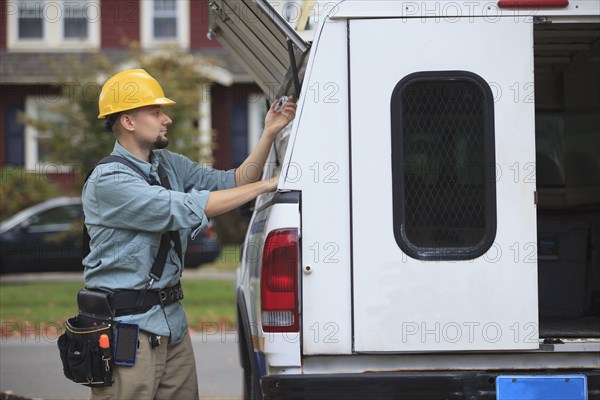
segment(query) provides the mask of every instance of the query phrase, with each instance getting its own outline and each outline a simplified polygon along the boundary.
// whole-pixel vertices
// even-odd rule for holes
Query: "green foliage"
[[[208,80],[200,71],[199,66],[207,63],[203,59],[189,54],[175,47],[166,47],[150,54],[132,48],[126,68],[112,65],[108,57],[101,53],[92,55],[83,61],[73,58],[65,65],[55,66],[57,81],[63,92],[51,106],[50,111],[58,115],[61,122],[51,121],[41,118],[28,118],[21,115],[22,122],[31,125],[41,132],[51,132],[51,139],[44,143],[51,161],[74,165],[83,174],[96,162],[111,152],[115,141],[114,135],[104,129],[104,119],[98,119],[98,99],[103,82],[118,71],[133,68],[143,68],[158,80],[165,92],[166,96],[176,101],[175,105],[168,107],[165,111],[173,121],[173,125],[169,128],[170,150],[186,155],[193,160],[204,161],[209,160],[199,160],[200,146],[198,139],[198,130],[194,125],[199,118],[198,107],[202,87]]]
[[[48,179],[48,176],[42,173],[31,173],[22,168],[8,166],[0,168],[0,220],[3,220],[24,208],[34,205],[49,198],[58,195],[58,187]]]

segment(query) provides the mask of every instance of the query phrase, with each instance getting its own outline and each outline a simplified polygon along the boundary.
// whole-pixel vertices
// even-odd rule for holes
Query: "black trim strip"
[[[350,236],[350,266],[351,296],[351,324],[352,348],[353,352],[355,348],[355,341],[354,343],[355,333],[354,306],[355,302],[354,283],[354,255],[353,246],[354,242],[353,227],[353,183],[352,140],[352,117],[351,106],[352,102],[351,93],[351,66],[350,29],[350,20],[347,20],[347,57],[348,91],[348,136],[349,144],[348,149],[349,171],[349,214]]]
[[[496,377],[500,375],[547,375],[583,374],[587,375],[588,395],[590,399],[597,398],[600,394],[600,370],[535,370],[531,371],[519,370],[508,370],[504,371],[459,371],[433,372],[429,371],[407,372],[374,372],[358,374],[286,375],[265,376],[260,380],[265,400],[285,400],[289,399],[300,400],[346,400],[350,399],[371,400],[408,400],[431,399],[462,400],[466,399],[489,400],[496,400]]]
[[[264,204],[257,210],[257,214],[258,213],[269,207],[270,207],[276,204],[300,204],[300,191],[290,191],[288,192],[277,192]]]
[[[300,95],[301,87],[299,79],[298,70],[292,42],[289,38],[287,42],[288,48],[288,53],[290,60],[290,66],[292,73],[293,80],[295,89],[295,96],[297,100]]]

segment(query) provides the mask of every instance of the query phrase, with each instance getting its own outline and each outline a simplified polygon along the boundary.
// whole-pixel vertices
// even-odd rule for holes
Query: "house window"
[[[189,17],[190,5],[189,0],[149,0],[140,2],[141,24],[141,44],[143,48],[154,48],[163,44],[179,44],[181,48],[188,48],[190,40],[190,15]]]
[[[154,0],[153,31],[153,35],[155,39],[177,39],[177,2],[174,0]]]
[[[20,100],[16,101],[10,101],[8,98],[0,107],[3,107],[4,117],[5,123],[4,127],[5,131],[4,144],[4,159],[6,164],[14,166],[23,166],[24,164],[25,145],[24,134],[24,126],[19,120],[19,115],[24,109],[24,102]]]
[[[64,23],[63,27],[65,39],[78,39],[83,40],[88,38],[88,29],[87,6],[89,2],[83,1],[64,1],[64,11],[65,15],[63,19]]]
[[[458,71],[443,72],[422,72],[409,75],[400,81],[394,89],[391,100],[392,130],[392,157],[394,232],[399,247],[409,256],[421,260],[460,260],[476,258],[484,254],[491,246],[495,236],[496,222],[494,132],[493,97],[489,85],[480,77],[470,72]]]
[[[267,103],[262,93],[252,93],[245,99],[233,100],[230,111],[232,116],[231,125],[231,136],[232,164],[235,168],[241,165],[246,158],[256,146],[261,137],[264,126],[264,120],[267,110]]]
[[[44,26],[43,11],[43,4],[39,2],[41,1],[30,0],[26,1],[20,1],[18,4],[19,7],[18,12],[18,39],[42,39],[44,35],[43,24]]]
[[[240,166],[249,154],[248,149],[248,105],[246,99],[242,100],[234,100],[230,107],[230,112],[233,117],[231,120],[231,149],[232,165],[236,168]]]
[[[99,0],[55,0],[51,1],[37,0],[20,0],[13,2],[9,2],[7,6],[7,44],[9,49],[26,50],[34,51],[38,50],[57,49],[85,50],[100,48],[100,11]]]
[[[42,166],[51,163],[57,171],[64,172],[70,172],[71,167],[64,165],[58,165],[51,161],[49,146],[52,139],[52,133],[49,131],[40,131],[30,125],[26,125],[24,134],[25,138],[25,166],[27,170],[39,170]],[[25,113],[28,118],[43,121],[46,123],[64,125],[65,123],[61,116],[54,111],[53,106],[57,102],[41,99],[37,96],[30,96],[26,99],[25,106]]]

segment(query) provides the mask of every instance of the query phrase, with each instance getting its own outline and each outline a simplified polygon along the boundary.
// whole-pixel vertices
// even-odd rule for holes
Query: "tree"
[[[22,122],[31,125],[40,132],[49,132],[48,138],[39,143],[47,149],[51,161],[76,166],[80,173],[84,173],[99,160],[111,152],[116,138],[104,129],[104,119],[98,119],[98,99],[102,84],[106,79],[123,68],[113,65],[106,55],[100,53],[83,60],[72,57],[65,65],[55,66],[57,83],[60,87],[62,93],[50,107],[51,112],[59,116],[58,121],[39,118],[31,118],[21,115]],[[170,149],[187,156],[196,161],[206,162],[211,160],[199,160],[200,148],[201,144],[198,140],[198,130],[195,125],[200,117],[198,113],[198,106],[201,99],[201,88],[210,81],[201,71],[201,67],[208,65],[207,61],[197,56],[193,56],[175,47],[165,47],[153,53],[147,53],[135,48],[131,48],[127,68],[143,68],[159,81],[167,96],[175,100],[176,104],[169,107],[167,112],[174,122],[169,129]]]
[[[57,196],[59,193],[58,187],[46,179],[41,174],[29,173],[23,168],[8,165],[0,168],[0,222],[19,211],[27,207],[32,206],[46,199]]]

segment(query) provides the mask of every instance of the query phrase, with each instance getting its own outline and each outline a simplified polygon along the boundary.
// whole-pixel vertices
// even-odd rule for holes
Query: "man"
[[[166,97],[159,83],[144,70],[136,69],[117,73],[104,84],[99,99],[99,118],[106,118],[106,126],[117,138],[112,154],[131,162],[139,171],[117,162],[98,165],[84,186],[82,195],[86,226],[90,236],[90,253],[84,260],[84,280],[87,288],[99,290],[113,294],[132,289],[140,304],[150,298],[147,292],[162,290],[171,294],[178,284],[183,265],[181,249],[185,250],[190,229],[193,237],[206,227],[210,218],[231,210],[253,199],[260,194],[276,190],[278,178],[261,182],[262,169],[277,133],[294,118],[296,105],[292,100],[276,113],[273,103],[265,119],[265,129],[257,146],[236,171],[208,170],[182,156],[163,149],[168,146],[168,128],[172,122],[163,108],[175,103]],[[112,387],[92,388],[92,399],[198,399],[198,387],[193,353],[184,309],[179,301],[151,304],[141,311],[129,308],[117,309],[116,320],[137,324],[140,330],[139,343],[134,366],[114,366]],[[165,232],[175,232],[168,241],[168,252],[160,280],[150,273]],[[161,180],[159,164],[167,177]],[[171,188],[166,189],[164,179]]]

